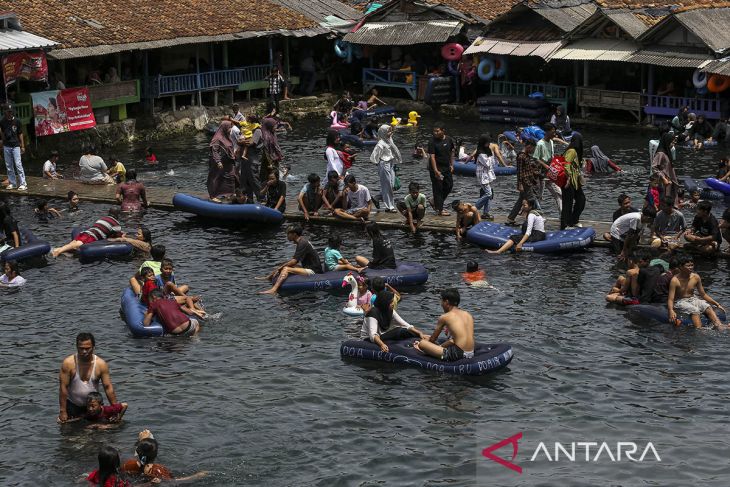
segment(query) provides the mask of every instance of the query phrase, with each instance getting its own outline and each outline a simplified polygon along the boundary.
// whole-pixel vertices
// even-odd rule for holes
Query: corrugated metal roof
[[[591,3],[581,5],[557,8],[543,7],[532,9],[538,14],[558,27],[564,32],[568,32],[574,29],[593,14],[597,7]]]
[[[643,51],[639,50],[625,61],[631,62],[669,67],[698,68],[712,61],[705,56],[698,55],[694,56],[693,54],[669,52]]]
[[[713,74],[723,75],[726,76],[730,76],[730,58],[722,58],[724,59],[715,60],[708,63],[708,64],[701,68],[701,71]]]
[[[306,29],[300,29],[292,31],[284,30],[256,32],[251,31],[239,33],[210,36],[186,37],[154,41],[84,47],[63,49],[58,49],[50,52],[49,57],[56,59],[70,59],[104,55],[133,50],[152,49],[188,44],[193,44],[239,40],[272,35],[280,35],[290,37],[312,37],[332,33],[329,29],[322,27],[317,27]]]
[[[700,38],[709,47],[716,52],[722,52],[730,48],[730,28],[730,8],[709,8],[705,9],[695,9],[675,14],[675,18],[685,27]]]
[[[650,27],[629,10],[609,10],[607,11],[603,11],[603,13],[630,36],[635,39]]]
[[[576,60],[615,61],[625,61],[640,47],[634,42],[616,39],[605,39],[585,38],[569,44],[560,49],[551,56],[551,59]]]
[[[413,21],[411,22],[374,22],[363,24],[357,31],[346,34],[342,40],[355,44],[372,45],[407,45],[444,42],[461,31],[464,24],[457,21]]]
[[[364,14],[348,5],[336,0],[270,0],[273,2],[290,9],[298,12],[316,22],[323,23],[328,16],[335,16],[345,20],[356,20],[361,18]]]
[[[490,54],[520,56],[536,56],[548,60],[553,53],[561,47],[563,41],[543,42],[520,42],[508,41],[497,39],[489,39],[480,37],[465,50],[465,54]]]
[[[53,41],[24,31],[12,29],[0,29],[0,53],[6,53],[16,51],[47,48],[52,48],[58,44]]]

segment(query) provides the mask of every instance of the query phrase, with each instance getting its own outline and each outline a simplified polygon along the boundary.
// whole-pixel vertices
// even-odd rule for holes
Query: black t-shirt
[[[280,197],[283,196],[286,198],[286,183],[283,181],[279,181],[276,185],[268,187],[266,195],[266,206],[273,208],[275,207]],[[279,208],[282,213],[286,210],[286,199]]]
[[[633,212],[637,212],[640,211],[632,207],[627,210],[625,210],[621,207],[614,211],[613,216],[613,221],[617,220],[619,217],[624,215],[625,214]]]
[[[3,117],[0,121],[0,131],[1,129],[4,137],[4,146],[11,147],[18,147],[20,143],[19,139],[22,129],[20,121],[16,118],[9,120]]]
[[[311,269],[316,273],[322,273],[322,265],[319,256],[317,252],[309,241],[309,240],[304,237],[300,237],[298,241],[295,253],[293,258],[296,259],[303,268]]]
[[[396,268],[396,263],[391,242],[386,239],[381,239],[379,240],[373,240],[373,257],[369,262],[368,267],[373,269],[388,268]]]
[[[710,214],[708,219],[706,220],[701,219],[700,216],[695,216],[692,225],[693,232],[697,235],[703,237],[712,236],[714,240],[721,244],[722,242],[722,236],[720,231],[718,222],[714,215]]]
[[[6,239],[7,244],[14,247],[14,243],[13,232],[18,232],[20,238],[17,221],[13,217],[8,215],[2,221],[2,229]]]
[[[453,138],[446,136],[442,139],[432,138],[428,145],[428,154],[435,154],[436,165],[440,172],[442,172],[449,169],[453,155],[454,147]],[[432,168],[429,158],[429,163],[428,165],[430,171]]]
[[[638,296],[640,303],[648,303],[652,302],[653,294],[654,296],[657,281],[665,269],[660,265],[655,265],[653,266],[648,266],[639,270],[638,280],[639,288],[639,296]]]

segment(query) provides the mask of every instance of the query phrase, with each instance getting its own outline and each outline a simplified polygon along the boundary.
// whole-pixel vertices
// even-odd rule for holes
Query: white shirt
[[[641,212],[634,212],[623,215],[613,222],[610,232],[612,239],[623,240],[628,232],[632,230],[634,231],[638,231],[642,229],[641,218]]]
[[[357,209],[366,208],[371,198],[368,188],[363,185],[358,184],[358,187],[356,191],[347,191],[347,198],[349,205],[349,209]]]
[[[8,287],[18,287],[22,286],[26,283],[26,279],[21,276],[16,276],[13,280],[8,280],[7,275],[3,274],[0,278],[0,284],[4,285]]]
[[[238,146],[238,140],[241,136],[241,132],[239,128],[239,127],[234,124],[231,128],[229,136],[234,146],[234,151]]]
[[[84,181],[97,181],[105,179],[107,167],[101,157],[94,155],[84,155],[79,159],[80,173],[80,178]]]
[[[45,173],[50,173],[50,174],[55,176],[56,174],[56,164],[55,164],[49,160],[48,160],[44,163],[43,168],[43,177],[48,178],[47,174]]]
[[[528,214],[527,221],[527,226],[526,230],[525,235],[530,236],[533,230],[536,231],[545,232],[545,226],[544,228],[545,218],[532,212]]]
[[[496,179],[496,176],[494,170],[495,159],[493,155],[489,156],[485,154],[480,154],[477,159],[476,164],[476,177],[479,184],[484,185],[489,184]]]
[[[360,337],[363,341],[366,339],[374,343],[374,337],[382,334],[383,332],[379,327],[378,321],[372,317],[364,317],[361,329]],[[393,311],[391,322],[391,328],[399,327],[409,329],[413,327],[413,325],[411,325],[401,318],[396,311]]]
[[[337,152],[333,147],[327,147],[325,154],[327,161],[327,167],[326,171],[328,172],[332,170],[337,171],[338,175],[342,176],[344,172],[344,165]]]

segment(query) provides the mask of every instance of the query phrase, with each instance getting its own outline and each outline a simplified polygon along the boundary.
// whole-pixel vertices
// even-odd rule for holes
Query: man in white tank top
[[[82,416],[86,413],[86,396],[91,392],[98,392],[99,382],[103,384],[109,404],[116,404],[116,395],[110,377],[108,365],[104,360],[94,354],[95,342],[94,336],[90,333],[79,333],[76,339],[77,353],[68,356],[63,360],[59,377],[59,409],[58,421],[62,423],[74,418]]]

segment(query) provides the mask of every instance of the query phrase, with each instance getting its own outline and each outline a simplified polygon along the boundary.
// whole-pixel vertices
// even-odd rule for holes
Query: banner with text
[[[44,136],[73,131],[88,129],[97,125],[94,116],[88,91],[86,87],[52,91],[32,93],[33,112],[35,123],[35,135]]]
[[[5,85],[7,87],[19,79],[38,81],[48,81],[48,67],[45,52],[30,53],[25,52],[10,54],[2,57],[2,66]]]

